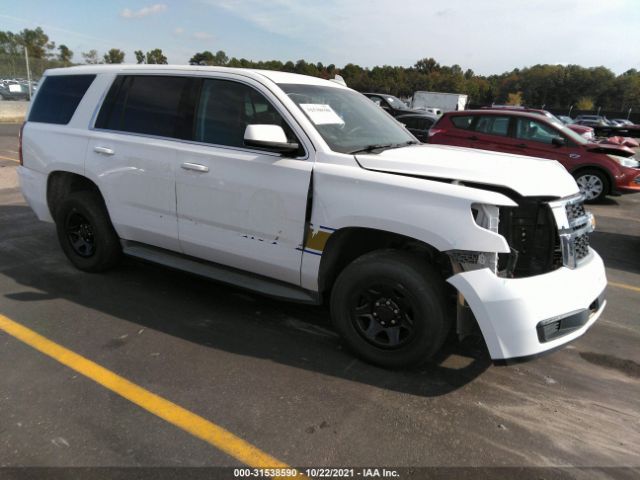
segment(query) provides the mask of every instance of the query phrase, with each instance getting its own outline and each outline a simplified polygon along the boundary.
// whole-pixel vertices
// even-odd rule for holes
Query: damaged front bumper
[[[589,255],[575,268],[562,267],[548,273],[525,278],[503,278],[496,275],[488,268],[457,273],[447,280],[452,285],[464,296],[476,319],[492,359],[498,362],[509,362],[525,360],[561,346],[581,336],[600,316],[606,305],[603,293],[607,282],[602,258],[590,248]]]

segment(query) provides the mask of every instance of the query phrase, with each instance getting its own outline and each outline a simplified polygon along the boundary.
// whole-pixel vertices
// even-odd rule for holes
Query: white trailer
[[[416,109],[428,110],[433,109],[439,109],[443,112],[464,110],[468,100],[468,96],[464,94],[448,93],[421,91],[416,91],[413,95],[411,104],[411,108]]]

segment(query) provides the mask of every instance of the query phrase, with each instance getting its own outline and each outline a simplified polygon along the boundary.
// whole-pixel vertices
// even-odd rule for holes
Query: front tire
[[[118,237],[112,225],[107,211],[102,200],[97,194],[87,191],[79,191],[71,194],[62,201],[56,212],[56,225],[58,238],[63,252],[75,267],[86,272],[98,272],[106,270],[116,265],[121,257],[121,248]]]
[[[449,330],[450,323],[446,316],[445,289],[444,281],[424,259],[406,252],[387,250],[379,250],[365,255],[355,260],[340,273],[332,289],[331,302],[331,315],[335,327],[349,347],[360,357],[369,362],[387,368],[407,367],[421,363],[432,357],[441,347]]]
[[[576,182],[587,202],[600,202],[609,192],[609,182],[606,174],[598,170],[592,169],[587,169],[577,172],[574,176]]]

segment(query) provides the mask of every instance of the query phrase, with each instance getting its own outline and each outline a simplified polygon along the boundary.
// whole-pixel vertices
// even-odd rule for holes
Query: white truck
[[[123,253],[284,299],[314,303],[329,302],[333,324],[351,349],[367,361],[390,368],[423,362],[437,352],[451,330],[463,336],[476,330],[483,336],[492,360],[506,362],[527,359],[562,345],[582,335],[603,312],[606,281],[603,262],[587,241],[594,221],[584,209],[575,181],[558,162],[453,147],[424,145],[365,96],[334,82],[289,73],[211,67],[118,65],[74,67],[47,71],[21,131],[19,176],[25,198],[40,220],[55,222],[61,248],[76,268],[93,273],[115,267]]]
[[[464,94],[446,93],[422,91],[415,91],[412,97],[411,106],[412,109],[421,110],[432,111],[436,109],[441,110],[440,114],[444,112],[464,110],[467,104],[468,96]]]

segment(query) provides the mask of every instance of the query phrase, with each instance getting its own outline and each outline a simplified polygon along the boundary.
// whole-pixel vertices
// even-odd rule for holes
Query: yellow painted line
[[[633,291],[640,292],[640,287],[638,287],[622,283],[608,282],[608,285],[614,287],[621,288]]]
[[[22,342],[81,374],[153,414],[213,446],[243,463],[254,468],[292,468],[278,460],[225,429],[188,410],[145,389],[80,355],[50,340],[30,329],[0,314],[0,329]],[[299,471],[297,477],[301,477]]]
[[[0,154],[0,159],[6,160],[10,160],[18,163],[19,161],[20,160],[9,157],[1,156]]]

